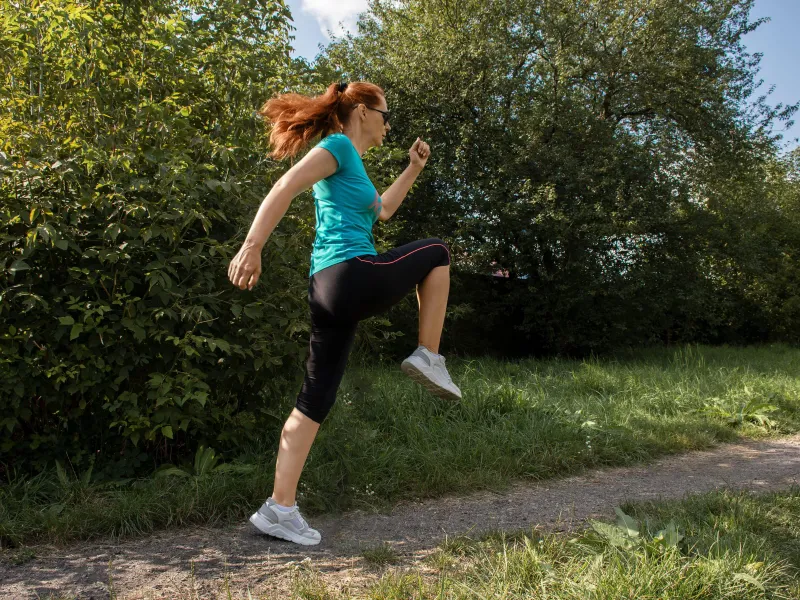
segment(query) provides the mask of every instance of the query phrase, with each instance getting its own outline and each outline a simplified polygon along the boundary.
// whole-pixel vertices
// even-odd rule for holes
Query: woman
[[[304,382],[295,406],[282,431],[272,495],[249,520],[262,532],[305,545],[317,545],[322,538],[302,517],[295,502],[298,480],[317,431],[333,405],[359,321],[386,311],[416,287],[419,306],[419,346],[401,365],[402,370],[437,396],[460,400],[461,393],[448,374],[443,357],[438,352],[449,292],[449,248],[438,238],[417,241],[378,255],[371,229],[376,220],[386,221],[395,213],[430,156],[430,146],[418,138],[410,148],[410,165],[383,194],[379,195],[365,172],[361,157],[370,147],[381,145],[391,126],[383,89],[371,83],[331,84],[323,95],[311,98],[289,93],[269,100],[260,112],[273,123],[270,140],[275,158],[293,157],[319,134],[323,139],[279,179],[261,205],[242,247],[229,265],[228,277],[237,288],[252,290],[261,272],[261,249],[296,195],[313,186],[316,216],[316,234],[312,252],[308,299],[311,315],[310,351]]]

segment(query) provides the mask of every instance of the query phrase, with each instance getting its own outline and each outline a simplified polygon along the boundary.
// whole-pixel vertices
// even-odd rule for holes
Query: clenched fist
[[[242,290],[246,289],[251,290],[257,282],[261,273],[261,249],[246,243],[245,243],[229,264],[228,271],[228,276],[231,282],[237,287]]]
[[[418,137],[410,149],[409,153],[411,164],[421,169],[424,168],[430,154],[430,148],[428,144],[424,142]]]

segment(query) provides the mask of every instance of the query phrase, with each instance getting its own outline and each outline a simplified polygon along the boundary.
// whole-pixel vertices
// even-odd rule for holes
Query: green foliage
[[[796,207],[797,185],[786,178],[788,166],[778,155],[774,127],[792,117],[798,105],[772,107],[755,95],[759,57],[746,54],[741,38],[760,24],[749,19],[752,0],[590,2],[576,0],[485,2],[470,0],[447,2],[375,0],[360,22],[358,35],[336,41],[320,61],[320,68],[340,70],[346,78],[372,80],[384,87],[394,116],[388,144],[372,159],[386,169],[419,134],[431,143],[433,152],[428,166],[385,236],[393,244],[437,234],[450,242],[456,269],[484,275],[486,283],[458,301],[472,306],[475,315],[514,333],[526,351],[582,353],[657,341],[737,342],[797,338],[797,272],[792,257],[800,225]],[[488,275],[502,268],[520,283],[501,298],[493,297]]]
[[[252,465],[227,463],[218,465],[219,458],[213,449],[200,446],[196,452],[193,468],[180,468],[170,464],[161,465],[154,474],[155,477],[180,476],[178,477],[204,477],[216,473],[225,473],[229,472],[238,473],[250,473],[256,468]]]
[[[590,526],[603,542],[615,548],[628,551],[649,550],[659,552],[665,552],[673,548],[678,548],[678,544],[685,536],[678,531],[676,523],[671,519],[664,528],[652,533],[648,532],[648,536],[642,535],[642,525],[635,519],[626,513],[619,507],[615,507],[617,518],[615,525],[590,519]]]
[[[763,402],[754,396],[744,401],[737,401],[733,399],[723,400],[713,397],[711,402],[705,403],[702,412],[722,418],[730,425],[736,427],[741,426],[747,422],[773,430],[777,425],[777,421],[767,415],[778,410],[778,407],[768,402]]]
[[[227,267],[257,206],[283,168],[268,158],[263,125],[254,112],[266,98],[296,81],[288,56],[289,12],[282,0],[103,2],[4,0],[0,3],[0,349],[0,463],[39,469],[66,455],[78,466],[96,454],[103,462],[98,477],[126,477],[211,440],[227,449],[252,435],[280,396],[294,389],[306,343],[305,272],[311,228],[308,202],[297,202],[266,252],[264,275],[254,292],[240,292],[227,282]]]

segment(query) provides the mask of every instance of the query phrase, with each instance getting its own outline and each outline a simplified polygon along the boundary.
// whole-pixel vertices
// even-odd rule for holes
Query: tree
[[[708,308],[725,305],[715,284],[706,277],[702,241],[714,223],[707,210],[705,170],[758,172],[760,163],[775,155],[778,137],[771,133],[772,124],[789,118],[798,106],[770,108],[762,98],[753,101],[759,57],[746,54],[740,39],[760,23],[748,21],[752,0],[701,1],[633,0],[612,3],[580,0],[479,2],[475,0],[390,2],[375,0],[359,24],[359,33],[333,43],[320,62],[327,68],[339,68],[347,78],[372,80],[385,88],[394,115],[392,145],[406,146],[420,131],[433,145],[430,167],[407,202],[395,231],[398,240],[447,231],[458,267],[483,274],[506,268],[514,279],[525,278],[515,302],[527,315],[518,329],[530,335],[530,346],[547,351],[579,352],[682,335],[701,337],[729,322],[728,307],[715,316]]]

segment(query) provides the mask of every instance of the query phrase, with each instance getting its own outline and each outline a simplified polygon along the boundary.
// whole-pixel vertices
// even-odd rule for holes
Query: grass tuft
[[[387,543],[383,543],[383,544],[362,550],[361,555],[369,565],[381,567],[388,565],[395,564],[399,561],[399,553]]]

